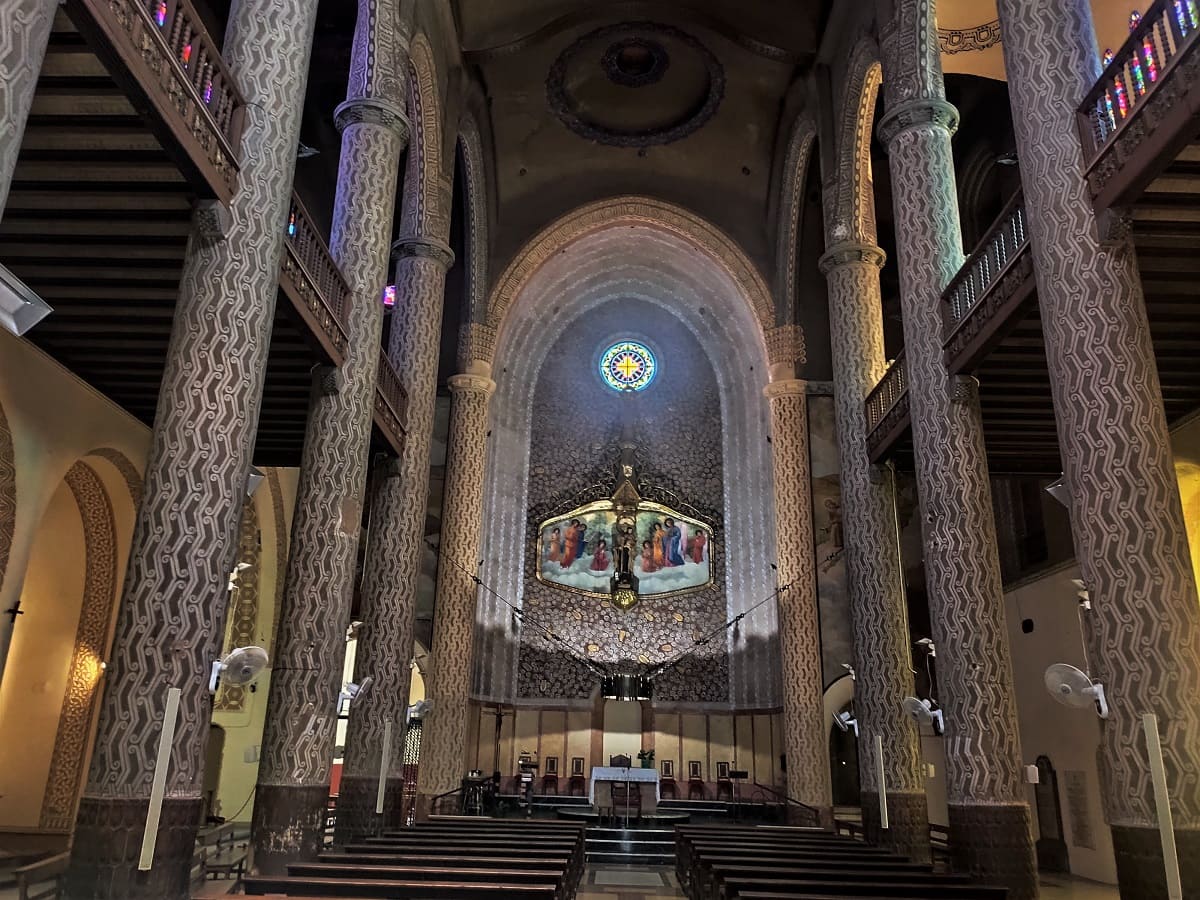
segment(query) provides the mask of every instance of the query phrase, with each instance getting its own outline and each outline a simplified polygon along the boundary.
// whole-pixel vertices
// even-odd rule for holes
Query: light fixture
[[[248,497],[252,497],[261,483],[266,477],[264,473],[256,467],[252,466],[247,476],[246,491]]]
[[[5,266],[0,263],[0,323],[14,335],[21,336],[52,312],[52,308]]]
[[[1065,481],[1065,476],[1060,475],[1058,479],[1044,488],[1047,493],[1064,507],[1070,510],[1071,498],[1069,490]]]
[[[652,696],[652,680],[645,676],[632,673],[618,673],[606,675],[601,678],[601,693],[604,698],[621,701],[635,701],[650,700]]]

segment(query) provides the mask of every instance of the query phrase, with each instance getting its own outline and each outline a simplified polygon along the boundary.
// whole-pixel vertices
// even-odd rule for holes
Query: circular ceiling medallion
[[[550,109],[571,131],[586,139],[610,146],[635,147],[669,144],[691,135],[714,116],[725,95],[725,71],[716,56],[694,36],[672,26],[650,22],[633,22],[601,27],[578,38],[559,55],[547,76],[547,98]],[[635,99],[629,91],[639,89]]]
[[[662,79],[670,63],[670,58],[665,48],[659,42],[640,37],[631,37],[613,43],[604,54],[601,64],[611,81],[621,86],[637,88],[656,83]]]

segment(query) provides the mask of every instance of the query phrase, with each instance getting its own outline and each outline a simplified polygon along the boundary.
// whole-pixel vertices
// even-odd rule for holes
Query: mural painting
[[[544,522],[539,529],[537,578],[544,583],[591,595],[610,596],[616,578],[632,575],[636,582],[638,595],[645,598],[699,589],[712,583],[711,528],[700,521],[656,504],[640,503],[635,513],[622,513],[609,501],[600,501]]]

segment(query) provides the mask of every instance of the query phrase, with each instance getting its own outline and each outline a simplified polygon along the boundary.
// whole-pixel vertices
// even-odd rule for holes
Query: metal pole
[[[393,723],[391,717],[385,719],[384,741],[382,749],[378,787],[377,791],[376,814],[381,816],[384,811],[387,773],[390,765],[390,755],[392,743],[392,733]]]
[[[158,828],[165,789],[166,781],[181,695],[180,688],[169,688],[163,719],[161,732],[138,869],[145,872],[152,868]]]
[[[1156,714],[1149,713],[1142,716],[1150,763],[1164,862],[1168,896],[1168,900],[1183,900],[1182,886],[1167,785],[1166,776]]]
[[[884,830],[889,829],[889,820],[886,778],[884,768],[883,743],[881,735],[875,735],[874,750],[880,808],[880,827]]]

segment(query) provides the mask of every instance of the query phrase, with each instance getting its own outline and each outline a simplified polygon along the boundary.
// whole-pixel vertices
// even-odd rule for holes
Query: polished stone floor
[[[655,898],[681,898],[685,895],[679,890],[674,869],[663,868],[600,865],[589,865],[576,900],[651,900]],[[1045,876],[1042,881],[1041,900],[1118,900],[1117,887],[1087,881],[1066,879],[1054,876]]]

